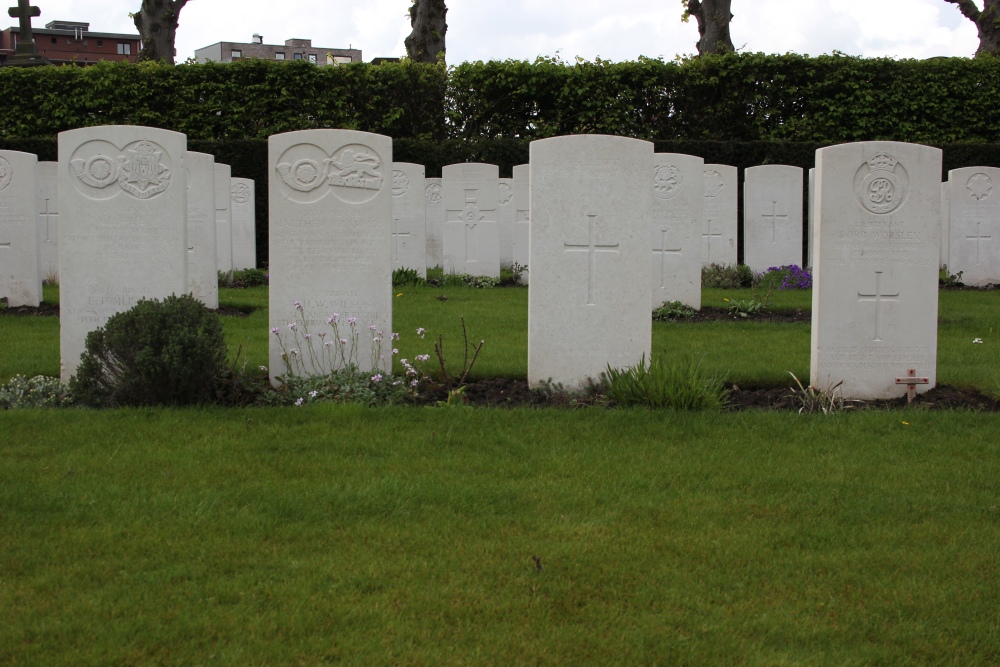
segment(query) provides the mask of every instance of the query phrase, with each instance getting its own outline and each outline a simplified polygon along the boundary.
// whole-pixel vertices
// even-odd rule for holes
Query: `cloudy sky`
[[[534,60],[538,55],[626,61],[642,56],[668,58],[696,52],[697,30],[695,22],[681,23],[681,0],[535,0],[448,0],[448,63],[481,60]],[[737,49],[749,52],[822,54],[837,51],[851,55],[920,58],[939,56],[971,56],[979,45],[975,26],[944,0],[733,0],[732,38]],[[265,43],[281,44],[288,38],[311,38],[315,47],[360,47],[366,62],[374,57],[404,55],[403,40],[410,30],[407,12],[410,0],[287,0],[255,3],[244,0],[190,0],[181,13],[176,45],[179,62],[193,55],[195,49],[221,41],[249,42],[253,33],[263,34]],[[141,0],[33,0],[43,13],[33,24],[42,27],[53,19],[90,22],[92,32],[136,32],[127,13],[138,10]]]

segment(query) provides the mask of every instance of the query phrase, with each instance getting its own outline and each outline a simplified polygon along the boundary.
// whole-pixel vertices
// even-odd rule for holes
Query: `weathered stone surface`
[[[219,272],[231,273],[233,269],[233,246],[231,197],[229,192],[231,177],[231,166],[223,164],[215,163],[215,202],[217,265]]]
[[[513,168],[513,182],[515,217],[512,236],[512,263],[516,263],[521,267],[528,267],[530,231],[530,165],[518,165]],[[530,266],[522,271],[520,280],[525,285],[529,284]]]
[[[188,225],[187,232],[188,284],[191,295],[211,309],[217,309],[219,304],[216,238],[215,199],[215,165],[214,156],[198,152],[188,151],[185,157],[187,188]]]
[[[756,272],[762,272],[771,267],[795,264],[801,266],[803,253],[802,186],[802,168],[784,165],[763,165],[745,170],[744,197],[744,263]]]
[[[514,200],[514,184],[512,178],[500,178],[498,190],[498,219],[499,253],[501,267],[508,267],[512,265],[513,259],[513,228],[516,217],[516,210]]]
[[[37,156],[29,153],[0,150],[0,299],[6,299],[9,306],[39,306],[42,294],[37,214]]]
[[[500,277],[500,249],[498,215],[498,203],[499,171],[496,165],[465,163],[445,166],[442,171],[442,181],[445,212],[444,237],[444,252],[445,272],[452,273]]]
[[[426,259],[427,268],[438,267],[444,267],[443,242],[445,213],[443,195],[442,178],[425,178],[424,194],[425,200],[426,228],[425,226],[427,254]]]
[[[158,299],[187,293],[187,193],[185,171],[186,135],[170,131],[140,126],[101,126],[59,133],[60,289],[60,308],[62,379],[66,381],[75,374],[88,332],[103,326],[112,315],[129,310],[142,298]]]
[[[406,268],[416,270],[421,278],[426,278],[426,261],[427,253],[426,230],[426,215],[425,170],[424,165],[395,162],[393,166],[393,181],[392,185],[393,203],[392,246],[393,269]]]
[[[990,284],[1000,284],[1000,169],[992,167],[969,167],[949,171],[949,253],[948,270],[952,275],[962,271],[962,283],[973,286],[984,286]]]
[[[702,233],[702,261],[704,266],[715,264],[727,266],[737,264],[738,196],[738,171],[736,167],[718,164],[704,164],[704,202],[703,211],[704,227]]]
[[[253,179],[241,178],[235,178],[230,179],[230,199],[233,266],[234,270],[240,270],[256,268],[256,226],[255,183]]]
[[[679,301],[696,310],[701,309],[701,264],[704,193],[704,162],[702,158],[683,154],[655,153],[652,162],[652,184],[651,238],[652,256],[650,277],[652,309],[668,301]]]
[[[392,140],[387,136],[348,130],[307,130],[269,136],[269,268],[270,276],[269,317],[272,330],[269,371],[273,382],[286,372],[285,351],[290,355],[296,374],[324,374],[339,366],[339,338],[345,339],[343,358],[366,371],[388,371],[391,366],[392,283]],[[336,314],[339,336],[332,329],[327,320]],[[371,353],[375,337],[381,338],[381,352]],[[352,318],[359,338],[354,343],[350,334]]]
[[[928,382],[916,386],[919,393],[935,387],[936,377],[941,150],[935,148],[895,142],[869,142],[834,146],[817,150],[816,185],[817,242],[814,250],[811,361],[811,384],[823,390],[842,384],[843,397],[859,399],[884,399],[905,395],[908,374]]]
[[[532,142],[530,149],[530,253],[531,281],[529,289],[528,376],[532,386],[551,380],[570,388],[581,388],[589,377],[595,379],[609,367],[628,367],[650,358],[651,326],[649,285],[650,227],[653,193],[649,182],[654,150],[651,143],[634,139],[597,135],[575,135]]]
[[[59,274],[58,246],[59,232],[58,183],[58,162],[38,162],[36,170],[37,203],[36,209],[38,213],[38,241],[40,256],[40,269],[42,279],[58,282]]]

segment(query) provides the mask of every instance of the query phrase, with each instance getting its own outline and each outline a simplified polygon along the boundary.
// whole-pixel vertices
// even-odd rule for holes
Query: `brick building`
[[[226,63],[248,58],[276,60],[304,60],[319,65],[336,65],[362,61],[362,52],[353,48],[313,47],[311,39],[287,39],[283,45],[264,44],[261,35],[254,34],[251,43],[220,42],[195,50],[195,57],[198,63],[213,62],[222,62]]]
[[[38,53],[58,65],[73,64],[81,66],[90,65],[102,60],[120,61],[126,60],[134,63],[141,48],[141,42],[139,34],[126,34],[89,32],[89,23],[65,21],[50,21],[45,28],[31,28]],[[20,27],[14,26],[0,32],[0,65],[15,53]]]

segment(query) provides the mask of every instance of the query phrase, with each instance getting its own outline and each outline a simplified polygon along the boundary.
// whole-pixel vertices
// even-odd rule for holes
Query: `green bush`
[[[695,310],[679,301],[665,301],[660,307],[653,310],[652,316],[654,321],[665,321],[690,318],[696,314]]]
[[[269,281],[269,275],[264,269],[251,269],[237,270],[230,272],[219,271],[219,286],[230,288],[248,288],[267,285]]]
[[[420,276],[416,269],[402,267],[394,270],[392,277],[392,285],[395,287],[423,285],[424,281]]]
[[[702,287],[730,289],[749,288],[753,285],[754,277],[752,270],[747,265],[720,265],[714,263],[702,269]]]
[[[651,408],[668,408],[678,410],[718,410],[725,404],[727,392],[723,378],[708,374],[701,366],[700,360],[691,356],[670,363],[655,357],[647,366],[644,356],[637,365],[623,369],[615,369],[609,366],[607,370],[601,377],[609,398],[622,407],[641,406]]]
[[[169,296],[164,301],[142,299],[131,310],[112,316],[103,327],[89,333],[76,375],[70,382],[71,395],[81,404],[97,407],[152,405],[181,405],[211,403],[216,401],[221,378],[226,372],[227,349],[219,317],[190,296]]]

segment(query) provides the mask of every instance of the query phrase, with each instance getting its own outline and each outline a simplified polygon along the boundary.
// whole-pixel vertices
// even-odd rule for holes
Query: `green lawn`
[[[463,665],[496,664],[996,665],[1000,655],[1000,416],[965,412],[862,412],[829,416],[782,413],[681,414],[640,410],[499,410],[315,405],[296,408],[0,412],[0,665]],[[472,340],[486,340],[478,375],[526,374],[526,289],[397,288],[393,311],[404,357],[431,351],[431,338],[442,332],[449,360],[460,357],[460,319],[464,315]],[[787,371],[808,375],[809,325],[742,322],[654,323],[654,354],[704,354],[705,363],[741,383],[788,383]],[[998,391],[997,300],[996,292],[941,292],[940,381]],[[0,379],[18,373],[58,373],[58,323],[54,318],[0,317]],[[254,313],[223,319],[230,345],[245,344],[251,364],[267,364],[266,288],[222,291],[223,302]],[[783,293],[782,308],[808,307],[808,293]]]

